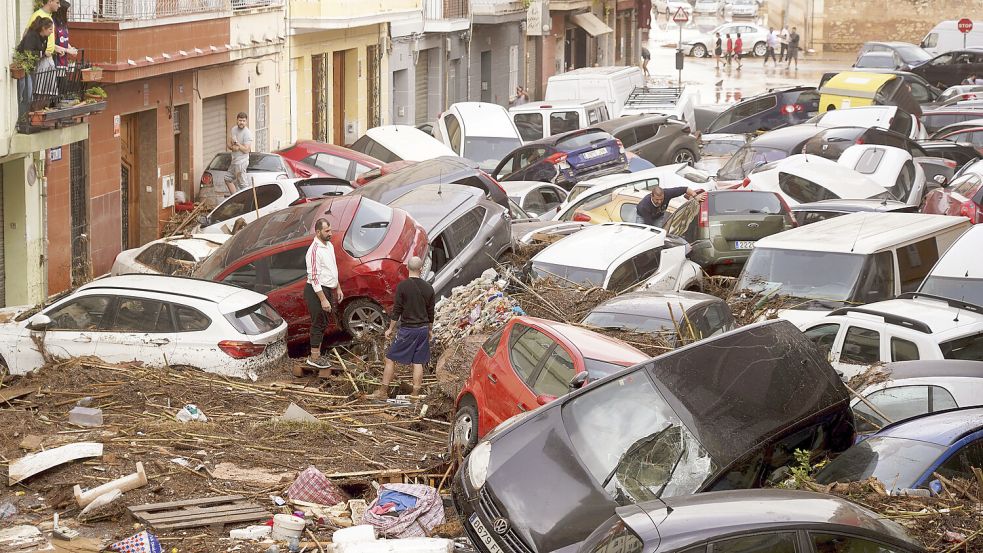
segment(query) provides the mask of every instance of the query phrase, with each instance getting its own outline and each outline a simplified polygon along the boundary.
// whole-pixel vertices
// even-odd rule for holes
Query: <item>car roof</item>
[[[759,171],[753,172],[749,175],[751,182],[755,184],[755,175],[775,172],[793,174],[818,184],[839,196],[848,195],[864,195],[868,198],[885,192],[886,188],[866,175],[862,174],[847,166],[820,156],[809,154],[795,154],[786,158],[761,167]]]
[[[368,137],[377,142],[401,158],[420,161],[446,155],[456,155],[450,148],[431,136],[410,125],[386,125],[368,129],[365,133]]]
[[[477,164],[469,159],[455,156],[442,156],[414,163],[410,165],[377,177],[358,189],[358,193],[374,199],[386,193],[401,189],[416,183],[425,182],[430,183],[451,182],[468,175],[477,175],[481,171]]]
[[[801,211],[823,211],[846,212],[890,211],[904,209],[909,207],[906,203],[895,200],[877,199],[871,199],[835,199],[823,200],[796,205],[791,207],[792,212]]]
[[[477,204],[484,196],[484,192],[477,188],[469,186],[456,184],[425,184],[414,189],[389,203],[391,207],[405,210],[421,225],[428,234],[439,228],[442,222],[454,218],[456,214]]]
[[[606,223],[586,228],[551,244],[533,257],[532,261],[606,271],[610,266],[631,253],[658,247],[664,243],[665,231],[652,226],[628,223]]]
[[[315,152],[322,152],[337,155],[346,159],[354,160],[358,162],[365,162],[373,167],[381,165],[381,161],[365,153],[341,146],[315,140],[303,139],[297,141],[293,147],[301,146],[310,151]],[[283,150],[285,151],[293,148],[289,146]]]
[[[679,309],[681,305],[684,312],[698,306],[713,303],[724,303],[720,298],[699,292],[689,291],[670,292],[640,291],[620,295],[610,299],[596,306],[591,312],[624,314],[629,315],[642,315],[654,318],[667,319],[672,315],[678,320],[681,316]],[[671,304],[672,314],[669,313]]]
[[[597,333],[583,327],[535,317],[525,316],[520,316],[511,319],[516,322],[537,325],[546,328],[560,335],[576,346],[582,355],[586,358],[607,362],[614,362],[620,364],[626,361],[634,364],[646,361],[651,358],[636,348],[620,340]]]
[[[901,41],[867,41],[862,45],[881,45],[894,47],[901,46],[918,46],[912,43]]]
[[[604,133],[609,135],[611,134],[606,131],[595,126],[593,127],[577,129],[563,133],[557,134],[534,141],[526,142],[523,146],[538,145],[543,145],[554,146],[560,142],[570,137],[592,133]]]
[[[906,328],[929,329],[933,335],[976,329],[983,332],[983,313],[960,307],[959,301],[922,295],[916,295],[912,297],[904,297],[867,304],[861,307],[849,307],[837,309],[831,312],[829,316],[845,313],[849,317],[851,312],[875,315],[884,315],[889,324],[897,324],[891,321],[911,320],[912,314],[917,314],[917,323],[900,324]]]
[[[623,128],[630,127],[644,122],[654,124],[665,124],[669,118],[663,115],[651,114],[639,114],[635,115],[628,115],[605,121],[593,125],[598,128],[612,133]]]
[[[903,243],[919,239],[937,232],[964,225],[968,226],[968,220],[960,217],[915,213],[889,213],[860,212],[852,213],[784,231],[758,240],[755,247],[869,254]]]
[[[769,131],[759,136],[747,144],[752,147],[759,146],[780,148],[785,149],[805,141],[819,133],[824,129],[815,125],[802,123],[802,124],[780,128]]]
[[[575,78],[582,75],[597,76],[606,76],[620,74],[630,74],[639,69],[635,66],[605,66],[601,67],[589,67],[579,68],[556,75],[551,76],[549,80],[565,80],[569,78]]]
[[[928,276],[954,277],[958,278],[983,279],[983,256],[979,255],[981,244],[983,244],[983,225],[973,225],[950,246],[931,270]]]
[[[950,446],[966,435],[983,428],[983,407],[971,407],[930,413],[901,421],[887,426],[877,433],[876,437],[889,437],[916,440],[943,446]]]
[[[456,111],[462,119],[461,124],[464,129],[464,134],[469,137],[489,137],[518,138],[518,134],[506,109],[498,104],[482,102],[459,102],[451,105],[447,111]]]
[[[864,117],[864,122],[872,121],[885,123],[885,128],[890,125],[891,121],[900,109],[896,106],[873,105],[875,106],[861,106],[828,111],[821,115],[819,126],[826,127],[855,126],[858,122],[854,117]]]
[[[267,296],[253,291],[223,283],[189,277],[183,277],[155,274],[128,274],[119,276],[102,278],[81,286],[78,291],[94,291],[107,290],[157,293],[183,297],[218,304],[221,312],[227,313],[265,301]]]
[[[983,361],[959,360],[915,360],[887,363],[880,370],[887,374],[892,382],[906,379],[927,377],[954,378],[973,377],[983,379]]]

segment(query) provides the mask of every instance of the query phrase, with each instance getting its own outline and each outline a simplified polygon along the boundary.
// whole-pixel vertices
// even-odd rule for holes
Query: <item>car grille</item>
[[[479,496],[478,507],[485,520],[490,522],[498,518],[502,517],[500,510],[495,505],[484,487],[479,492]],[[514,553],[533,553],[532,549],[525,545],[512,528],[510,528],[505,535],[498,535],[499,541]]]

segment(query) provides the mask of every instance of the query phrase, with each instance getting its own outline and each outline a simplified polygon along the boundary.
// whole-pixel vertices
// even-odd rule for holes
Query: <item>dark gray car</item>
[[[633,153],[657,166],[661,166],[676,163],[685,163],[692,165],[699,160],[700,151],[697,139],[692,135],[689,125],[683,122],[660,115],[636,115],[616,118],[594,125],[608,132],[621,141],[626,150]]]
[[[900,525],[845,499],[811,492],[771,489],[715,492],[657,500],[620,508],[585,541],[579,552],[619,551],[625,553],[673,553],[686,550],[691,553],[704,553],[709,550],[718,553],[757,552],[780,553],[872,552],[921,553],[925,549],[911,538]]]
[[[450,184],[428,184],[417,187],[388,204],[392,207],[403,209],[411,215],[425,230],[430,243],[423,273],[425,278],[431,282],[438,297],[450,295],[453,287],[469,283],[487,269],[495,266],[497,260],[511,248],[511,231],[509,214],[503,207],[487,198],[481,189],[464,185]]]
[[[621,505],[705,491],[761,487],[777,469],[792,462],[795,449],[809,450],[818,455],[845,450],[854,439],[853,419],[847,390],[821,352],[789,321],[775,320],[748,326],[680,348],[639,365],[618,372],[527,413],[508,419],[478,443],[462,464],[454,480],[453,499],[466,532],[480,552],[550,552],[579,543]]]
[[[681,328],[684,336],[694,335],[698,339],[709,337],[735,328],[735,320],[727,303],[718,297],[691,291],[669,292],[656,292],[644,291],[620,295],[596,306],[583,320],[581,324],[607,329],[613,329],[663,335],[675,346],[678,342],[677,328]]]

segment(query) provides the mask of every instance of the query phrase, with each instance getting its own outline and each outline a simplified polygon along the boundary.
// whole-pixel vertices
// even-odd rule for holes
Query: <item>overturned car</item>
[[[759,487],[792,460],[796,448],[815,452],[842,451],[852,443],[854,428],[847,390],[823,355],[788,321],[768,321],[707,339],[619,372],[539,408],[507,420],[478,444],[462,464],[453,484],[454,502],[469,536],[479,549],[491,553],[525,553],[572,549],[621,505],[698,492]]]

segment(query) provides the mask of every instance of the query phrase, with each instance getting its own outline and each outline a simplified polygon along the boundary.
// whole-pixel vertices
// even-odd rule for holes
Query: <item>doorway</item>
[[[491,102],[492,100],[491,82],[492,74],[492,55],[491,51],[483,51],[480,55],[480,72],[481,76],[480,93],[481,102]]]
[[[340,145],[345,144],[344,126],[345,122],[344,112],[345,104],[345,51],[337,51],[332,53],[332,88],[333,92],[332,105],[333,144]]]
[[[91,267],[89,251],[89,217],[88,168],[88,140],[71,143],[70,148],[70,216],[72,262],[71,267],[71,286],[78,286],[91,279]]]
[[[139,132],[139,127],[136,114],[121,115],[120,122],[120,132],[121,150],[120,157],[121,173],[120,190],[121,212],[121,246],[123,250],[129,249],[139,243],[138,205],[139,191],[139,160],[137,148]]]
[[[328,143],[327,108],[327,54],[316,54],[311,56],[312,64],[312,139]]]

